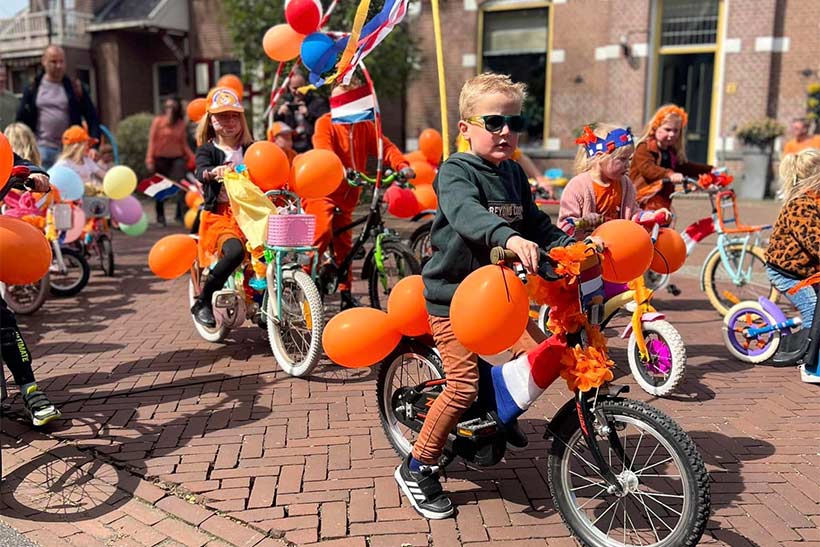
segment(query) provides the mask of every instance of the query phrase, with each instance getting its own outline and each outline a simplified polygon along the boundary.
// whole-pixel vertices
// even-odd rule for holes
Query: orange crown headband
[[[658,110],[652,120],[651,126],[653,130],[658,128],[669,115],[677,115],[681,120],[681,126],[684,127],[688,124],[688,114],[681,108],[674,105],[669,105]]]

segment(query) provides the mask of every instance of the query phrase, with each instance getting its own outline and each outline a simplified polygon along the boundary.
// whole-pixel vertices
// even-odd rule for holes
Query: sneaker
[[[626,311],[630,313],[634,313],[636,311],[637,307],[637,303],[633,300],[626,303],[625,306]]]
[[[402,491],[419,514],[429,519],[443,519],[452,515],[454,511],[452,503],[444,493],[439,480],[439,466],[422,465],[418,472],[410,471],[409,464],[411,456],[409,454],[396,470],[394,476]]]
[[[799,367],[801,377],[801,381],[805,383],[816,384],[820,384],[820,371],[815,371],[813,372],[807,371],[804,364],[801,364]]]
[[[35,427],[40,427],[61,416],[61,412],[53,405],[44,393],[38,390],[36,385],[31,385],[23,396],[24,407],[32,422]]]
[[[517,421],[517,420],[503,426],[508,449],[514,451],[526,449],[528,445],[528,439],[521,429]]]
[[[267,283],[265,278],[261,278],[253,277],[248,283],[249,286],[258,292],[264,292],[267,288]]]
[[[204,327],[212,329],[216,327],[216,321],[212,311],[208,306],[204,305],[201,301],[197,300],[193,307],[190,309],[196,322]]]
[[[361,307],[361,303],[357,298],[352,295],[350,291],[340,291],[341,303],[341,311],[348,309],[357,307]]]

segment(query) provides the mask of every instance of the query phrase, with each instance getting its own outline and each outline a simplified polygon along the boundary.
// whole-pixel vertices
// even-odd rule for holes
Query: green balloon
[[[121,224],[119,226],[120,230],[126,234],[130,236],[139,236],[143,234],[147,229],[148,225],[148,218],[146,213],[143,213],[141,219],[136,223],[131,225]]]

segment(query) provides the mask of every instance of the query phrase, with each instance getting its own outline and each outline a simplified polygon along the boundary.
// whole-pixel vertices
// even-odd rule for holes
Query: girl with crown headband
[[[597,124],[594,130],[588,126],[584,126],[584,132],[575,142],[580,145],[575,162],[576,176],[571,179],[561,196],[558,226],[579,240],[583,240],[598,224],[615,219],[640,219],[643,213],[637,202],[635,189],[626,173],[634,151],[633,136],[629,130],[610,124]]]
[[[683,109],[673,104],[668,104],[660,107],[647,125],[636,146],[629,173],[637,191],[638,202],[647,209],[671,208],[671,195],[674,191],[675,184],[681,183],[684,177],[698,178],[702,174],[713,171],[713,166],[689,162],[685,153],[685,133],[688,117]]]

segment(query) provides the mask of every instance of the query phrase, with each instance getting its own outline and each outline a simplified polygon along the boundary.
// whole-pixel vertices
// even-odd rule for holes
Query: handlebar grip
[[[515,252],[505,249],[502,247],[495,247],[491,249],[490,256],[490,260],[493,265],[508,261],[514,261],[519,260],[518,256]]]

